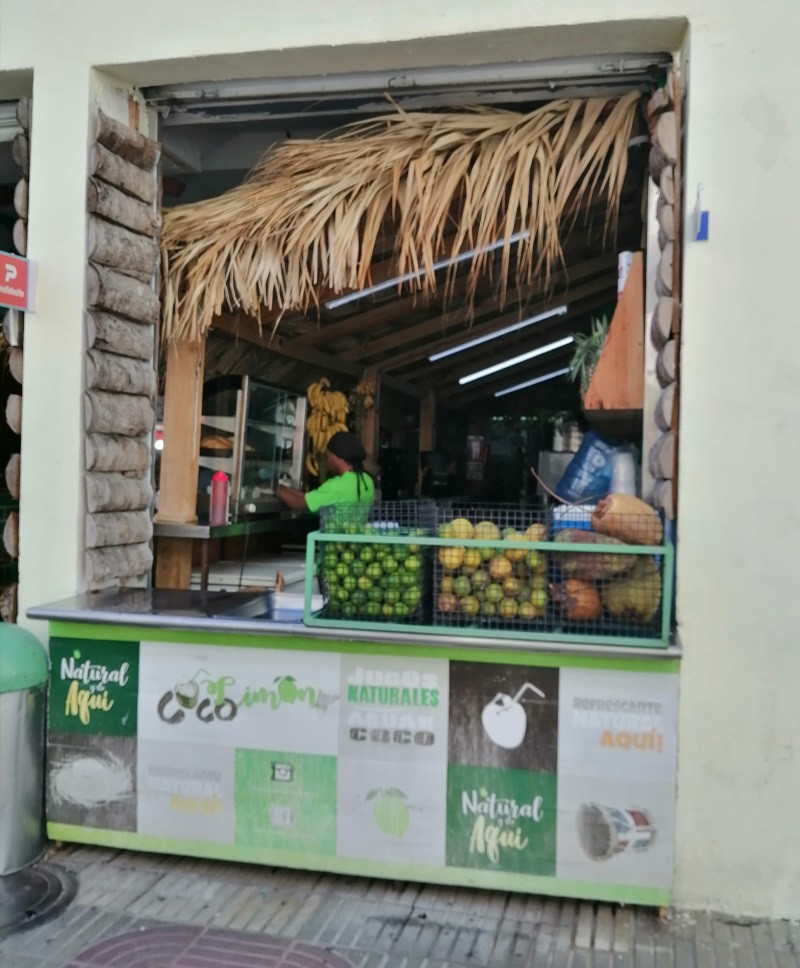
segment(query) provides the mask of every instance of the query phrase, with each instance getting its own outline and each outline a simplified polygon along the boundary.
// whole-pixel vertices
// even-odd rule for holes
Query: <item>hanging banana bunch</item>
[[[353,388],[350,393],[350,404],[355,407],[359,402],[364,411],[370,410],[374,407],[376,392],[376,379],[374,375],[370,375],[362,378]]]
[[[329,440],[334,433],[347,430],[346,419],[349,409],[346,397],[340,391],[331,391],[328,378],[323,378],[309,386],[307,395],[310,406],[306,426],[312,445],[306,459],[306,467],[310,474],[316,477],[319,476],[319,458],[324,454]]]

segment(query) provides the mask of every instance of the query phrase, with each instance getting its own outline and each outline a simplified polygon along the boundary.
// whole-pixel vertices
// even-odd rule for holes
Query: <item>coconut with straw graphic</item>
[[[201,673],[210,678],[210,674],[202,668],[197,670],[191,678],[176,685],[175,688],[175,696],[179,705],[186,709],[192,709],[196,706],[199,697],[200,687],[196,680]]]
[[[481,715],[481,722],[486,733],[495,744],[505,749],[516,749],[521,745],[524,739],[527,726],[527,717],[520,700],[525,692],[531,691],[544,700],[545,694],[536,686],[526,681],[513,697],[504,693],[498,693],[484,708]]]

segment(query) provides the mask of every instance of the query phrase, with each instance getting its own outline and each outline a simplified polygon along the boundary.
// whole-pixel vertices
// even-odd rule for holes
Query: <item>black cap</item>
[[[326,449],[335,456],[350,464],[360,464],[366,457],[366,451],[359,437],[352,433],[345,431],[338,431],[331,436]]]

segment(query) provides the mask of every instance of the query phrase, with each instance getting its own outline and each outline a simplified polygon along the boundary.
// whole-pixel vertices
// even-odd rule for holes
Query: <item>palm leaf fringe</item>
[[[465,301],[472,306],[481,276],[489,269],[497,240],[502,240],[499,283],[502,302],[508,286],[540,281],[547,290],[554,271],[564,264],[561,242],[587,205],[606,202],[606,232],[615,232],[638,93],[632,92],[620,99],[561,99],[526,114],[484,109],[438,114],[400,112],[349,126],[333,137],[311,141],[286,141],[268,152],[242,185],[216,198],[165,211],[161,240],[164,340],[199,340],[220,312],[240,310],[258,318],[263,308],[281,314],[316,307],[321,290],[336,294],[369,286],[371,265],[382,228],[389,226],[394,234],[393,262],[397,275],[414,274],[408,289],[430,295],[437,291],[433,263],[472,249]],[[453,291],[454,267],[445,280],[446,292]]]

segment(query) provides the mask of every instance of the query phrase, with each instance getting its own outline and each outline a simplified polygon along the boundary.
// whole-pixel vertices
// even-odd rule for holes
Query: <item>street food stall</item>
[[[102,587],[27,612],[50,623],[51,666],[47,790],[48,833],[53,839],[355,874],[665,906],[671,898],[676,774],[679,647],[673,632],[674,512],[626,493],[567,503],[415,500],[323,508],[318,529],[308,535],[303,592],[189,590],[200,469],[224,473],[233,485],[223,529],[263,511],[285,471],[294,485],[318,476],[327,441],[350,417],[346,397],[324,376],[312,333],[282,316],[318,305],[321,290],[365,298],[380,272],[370,270],[382,223],[395,217],[393,260],[380,281],[417,299],[437,293],[435,253],[446,252],[445,266],[464,268],[438,281],[462,306],[456,331],[442,337],[442,315],[383,330],[371,352],[392,351],[394,366],[409,369],[427,355],[434,385],[444,371],[437,357],[536,325],[548,343],[525,357],[573,351],[554,327],[592,324],[591,310],[617,288],[617,259],[591,252],[568,281],[558,226],[599,204],[605,231],[618,212],[632,127],[642,94],[564,102],[519,118],[492,115],[391,117],[323,143],[316,158],[293,141],[269,155],[247,183],[217,200],[183,207],[166,219],[160,246],[168,275],[162,310],[167,352],[155,587]],[[316,375],[307,393],[271,397],[269,418],[258,418],[248,378],[213,412],[203,409],[203,341],[210,329],[241,335],[248,325],[252,345],[280,347]],[[584,399],[623,423],[644,406],[644,265],[637,252],[613,313],[605,358],[595,361]],[[335,352],[360,376],[361,440],[376,454],[380,388],[408,389],[408,382],[383,380],[381,365],[363,366],[358,337]],[[355,197],[340,173],[357,137],[373,175],[363,196]],[[339,317],[317,328],[332,346],[363,331],[382,309],[370,306],[359,323]],[[301,170],[315,174],[305,191],[329,195],[318,209],[306,209],[282,179]],[[436,393],[420,393],[419,451],[431,451]],[[483,277],[501,278],[489,321],[474,324]],[[425,215],[445,180],[444,153],[456,160],[435,227]],[[449,146],[422,180],[419,153],[440,142]],[[529,300],[515,308],[512,321],[500,312],[514,286]],[[508,151],[510,181],[493,185],[500,151]],[[461,385],[503,369],[505,362],[458,378]],[[253,221],[264,217],[272,229],[257,244]],[[535,199],[523,186],[532,180],[553,190]],[[443,234],[451,209],[459,215],[454,236]],[[330,242],[336,225],[352,244]],[[492,384],[495,398],[519,389]],[[266,333],[261,307],[275,329]]]
[[[34,610],[29,614],[50,620],[51,673],[48,784],[48,833],[54,839],[340,872],[657,905],[669,904],[672,867],[679,651],[670,640],[672,546],[655,531],[645,539],[640,518],[627,517],[646,544],[558,542],[541,514],[524,509],[480,508],[481,522],[423,502],[373,507],[368,521],[331,520],[309,539],[306,597],[292,595],[144,590],[110,591]]]

